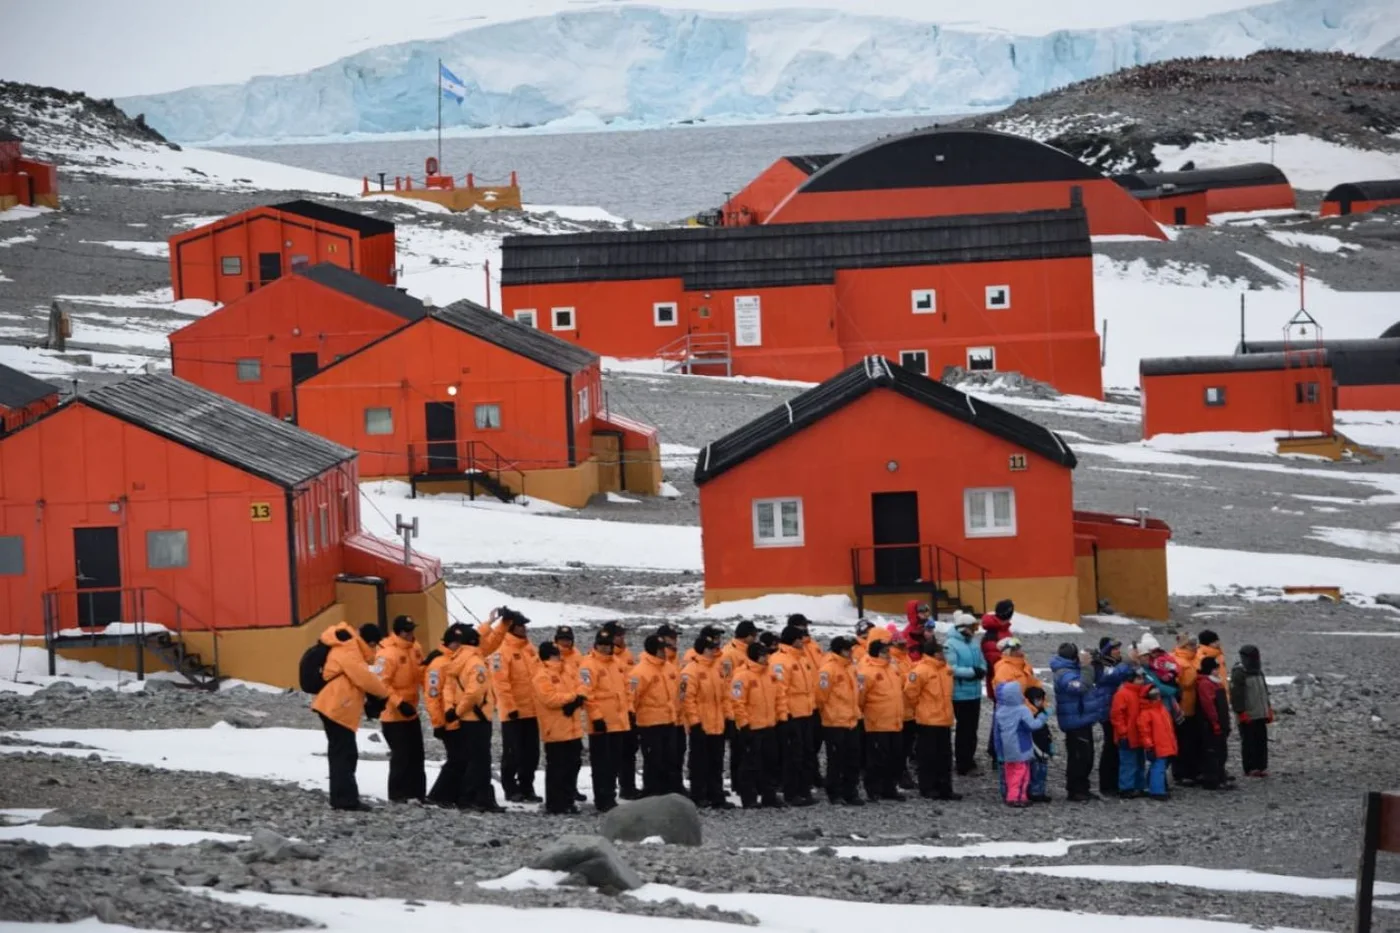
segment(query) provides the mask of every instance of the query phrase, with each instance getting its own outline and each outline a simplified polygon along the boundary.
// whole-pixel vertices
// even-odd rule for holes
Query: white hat
[[[1011,649],[1020,649],[1022,644],[1018,637],[1007,637],[1002,639],[997,643],[997,647],[1003,651]]]
[[[1143,653],[1160,650],[1160,645],[1156,638],[1149,632],[1141,636],[1137,644],[1138,650]]]
[[[970,614],[960,610],[953,613],[952,623],[954,628],[976,627],[978,623],[976,618]]]

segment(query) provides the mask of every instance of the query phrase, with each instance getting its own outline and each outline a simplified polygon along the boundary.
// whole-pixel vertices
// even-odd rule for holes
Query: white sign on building
[[[734,300],[735,345],[741,347],[762,345],[761,312],[760,296],[736,296]]]

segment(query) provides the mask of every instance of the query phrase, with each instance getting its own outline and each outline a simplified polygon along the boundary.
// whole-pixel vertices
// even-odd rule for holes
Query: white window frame
[[[502,417],[501,404],[497,402],[482,402],[474,405],[473,414],[473,422],[475,430],[500,430],[502,426]],[[494,408],[495,424],[490,423],[490,412]],[[484,411],[487,415],[486,422],[484,425],[482,417]]]
[[[998,284],[985,286],[984,298],[984,302],[986,310],[1009,310],[1012,306],[1012,297],[1011,286],[1007,284]],[[1004,292],[1006,300],[1004,304],[993,304],[992,299],[995,292]]]
[[[516,309],[512,314],[514,320],[520,323],[533,328],[537,328],[537,309],[531,308],[526,309]]]
[[[261,358],[240,358],[235,361],[236,373],[236,381],[240,383],[249,384],[262,382],[262,362]],[[245,366],[256,366],[256,374],[249,378],[245,378]]]
[[[577,419],[579,423],[586,422],[591,415],[590,396],[590,390],[588,386],[584,386],[577,392]]]
[[[227,255],[220,257],[220,273],[224,276],[242,276],[242,255]]]
[[[991,346],[979,346],[966,348],[966,368],[968,372],[997,372],[997,368],[995,347]],[[990,369],[982,369],[974,368],[972,364],[972,359],[974,354],[982,355],[985,354],[990,354],[992,364]]]
[[[937,294],[935,289],[913,289],[911,292],[911,309],[912,313],[917,315],[937,313]],[[927,295],[930,301],[930,307],[926,308],[919,308],[920,297]]]
[[[373,406],[364,408],[364,433],[368,436],[386,436],[394,434],[394,415],[392,407],[378,406]],[[376,413],[383,412],[388,414],[388,423],[387,430],[371,430],[370,417],[372,412]]]
[[[927,350],[923,349],[913,349],[909,350],[899,350],[899,364],[901,368],[907,368],[905,365],[905,356],[917,354],[923,356],[924,367],[921,374],[925,376],[929,376],[929,355]]]
[[[1204,402],[1207,407],[1224,407],[1227,402],[1227,394],[1224,386],[1207,386],[1203,394]]]
[[[553,307],[551,310],[551,326],[553,331],[572,331],[576,330],[576,309],[573,307]],[[567,324],[560,324],[560,317],[561,313],[567,314]]]
[[[964,489],[964,524],[965,538],[1015,537],[1017,533],[1017,521],[1015,489],[1011,487],[980,487]],[[995,494],[1005,493],[1009,495],[1010,513],[1010,521],[1008,525],[995,525]],[[986,523],[981,527],[974,527],[972,519],[979,512]]]
[[[159,529],[146,531],[146,557],[148,570],[172,570],[187,569],[189,565],[189,539],[188,532],[183,529]],[[153,559],[153,541],[164,541],[168,539],[179,542],[179,562],[170,562],[156,563]]]
[[[679,322],[679,314],[678,303],[674,302],[655,302],[653,305],[653,316],[654,326],[661,327],[667,327],[678,326]],[[670,321],[663,321],[661,318],[661,313],[663,309],[670,310]]]
[[[803,501],[799,496],[753,500],[751,510],[754,548],[802,547],[805,543],[805,525]],[[785,536],[782,532],[782,506],[791,503],[796,503],[797,532],[795,536]],[[759,516],[762,509],[773,509],[773,537],[761,537]]]

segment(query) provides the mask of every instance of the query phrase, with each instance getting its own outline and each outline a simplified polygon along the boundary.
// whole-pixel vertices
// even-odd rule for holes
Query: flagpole
[[[442,141],[441,137],[442,131],[442,63],[440,57],[438,60],[438,85],[437,106],[437,150],[438,170],[440,174],[443,172],[442,159]]]

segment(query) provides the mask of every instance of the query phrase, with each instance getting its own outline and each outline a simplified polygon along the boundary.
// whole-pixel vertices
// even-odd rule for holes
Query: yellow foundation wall
[[[1331,435],[1317,435],[1294,437],[1281,437],[1277,439],[1276,447],[1279,454],[1309,455],[1336,461],[1343,459],[1345,446],[1339,435]]]
[[[1086,614],[1096,613],[1098,606],[1098,595],[1095,562],[1092,555],[1076,556],[1076,574],[1078,582],[1079,603],[1081,613]]]
[[[446,581],[439,581],[423,593],[401,594],[389,593],[386,600],[387,610],[387,620],[392,626],[392,620],[400,615],[410,615],[417,624],[415,632],[416,639],[425,652],[439,645],[448,624],[448,615],[446,605]]]
[[[1100,548],[1098,552],[1097,575],[1097,587],[1099,598],[1108,600],[1116,614],[1154,620],[1166,620],[1169,615],[1166,554],[1165,548],[1107,550]]]
[[[10,195],[0,195],[0,211],[8,210],[18,206],[19,202],[17,197]]]
[[[49,194],[35,194],[35,203],[36,206],[58,209],[60,205],[59,199],[59,195],[55,193]]]
[[[136,652],[138,646],[134,644],[119,647],[107,645],[89,648],[71,645],[59,648],[56,653],[65,659],[81,662],[95,662],[111,668],[134,674],[137,668]],[[147,650],[144,660],[145,672],[168,671],[172,669],[153,653]],[[26,643],[25,650],[32,650],[43,653],[45,649],[42,638],[30,643]]]
[[[367,583],[351,583],[336,581],[336,601],[342,608],[343,620],[357,627],[368,623],[379,624],[378,587]]]
[[[516,493],[574,508],[582,508],[599,490],[597,460],[590,459],[575,467],[550,470],[525,471],[523,484],[519,473],[503,472],[497,477],[500,483]],[[418,489],[421,494],[436,494],[441,493],[466,494],[469,483],[465,480],[419,481]],[[490,493],[479,487],[476,495],[490,497]]]
[[[658,495],[663,481],[663,470],[660,462],[659,445],[654,443],[646,450],[624,451],[622,465],[624,480],[624,486],[627,492],[648,495]]]

